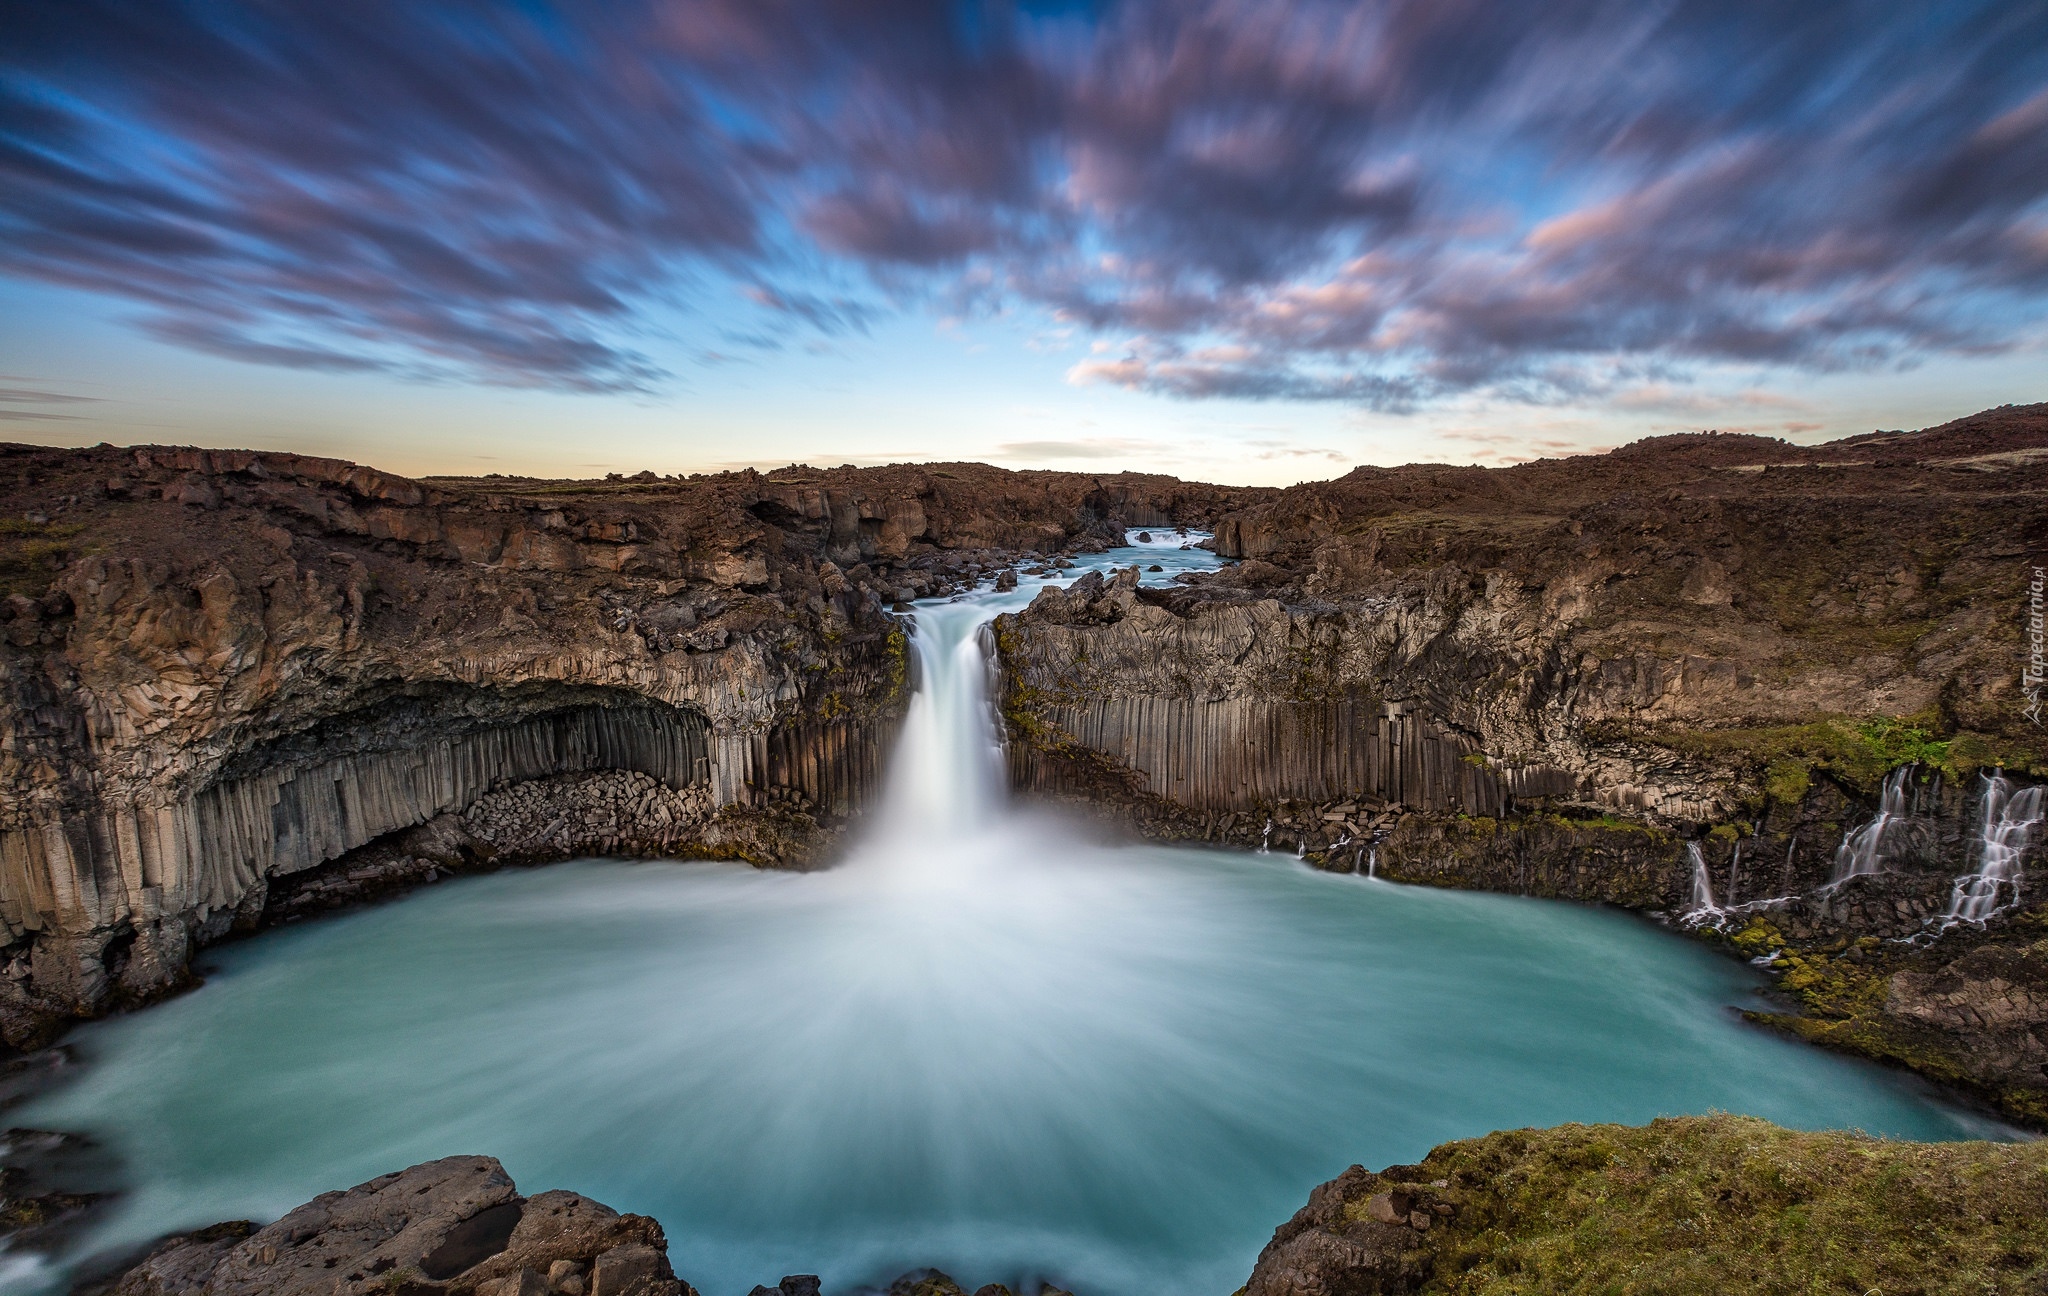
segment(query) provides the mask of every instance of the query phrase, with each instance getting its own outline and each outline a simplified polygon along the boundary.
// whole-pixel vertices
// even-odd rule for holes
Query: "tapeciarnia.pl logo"
[[[2029,652],[2027,664],[2024,668],[2022,682],[2026,700],[2025,713],[2038,728],[2043,724],[2043,686],[2048,680],[2048,653],[2044,653],[2044,593],[2048,593],[2048,569],[2034,565],[2028,591],[2027,633]]]

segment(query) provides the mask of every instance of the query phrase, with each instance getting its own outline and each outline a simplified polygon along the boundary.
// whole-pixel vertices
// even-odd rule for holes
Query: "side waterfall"
[[[1879,812],[1869,824],[1845,837],[1838,850],[1834,867],[1828,886],[1837,886],[1853,877],[1870,875],[1882,871],[1887,832],[1911,818],[1909,781],[1915,765],[1905,765],[1895,770],[1884,780]]]
[[[1715,901],[1709,872],[1702,847],[1695,841],[1686,842],[1686,854],[1692,868],[1691,889],[1685,921],[1692,925],[1721,915],[1722,911]]]
[[[1943,927],[1959,922],[1981,923],[2000,910],[2000,898],[2010,887],[2012,900],[2017,900],[2023,857],[2044,814],[2044,801],[2048,801],[2048,787],[2034,786],[2016,792],[2001,772],[1984,776],[1984,786],[1980,800],[1978,836],[1972,847],[1973,871],[1957,877],[1949,909],[1942,922]]]

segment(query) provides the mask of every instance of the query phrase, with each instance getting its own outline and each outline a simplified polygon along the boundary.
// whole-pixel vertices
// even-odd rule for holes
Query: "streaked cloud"
[[[867,7],[817,0],[635,0],[512,7],[420,0],[267,7],[242,0],[76,0],[7,6],[0,58],[0,271],[121,299],[158,340],[258,365],[592,392],[656,390],[671,382],[665,343],[695,327],[720,354],[803,349],[791,336],[862,337],[892,311],[1042,316],[1042,336],[1109,343],[1067,369],[1068,380],[1191,400],[1334,402],[1399,414],[1474,396],[1530,406],[1589,400],[1683,414],[1698,375],[1733,370],[1818,374],[2000,353],[2042,320],[2048,275],[2048,14],[2038,2],[1842,0],[1779,6],[1636,0],[1141,0],[1051,11],[922,0]]]

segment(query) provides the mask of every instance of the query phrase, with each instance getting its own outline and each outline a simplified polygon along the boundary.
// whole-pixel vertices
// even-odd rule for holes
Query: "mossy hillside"
[[[1915,764],[1953,779],[1991,766],[2035,774],[2048,773],[2048,745],[1945,728],[1940,716],[1930,714],[1902,718],[1830,716],[1779,726],[1712,729],[1666,729],[1639,735],[1640,739],[1701,763],[1738,772],[1776,804],[1793,805],[1804,799],[1819,776],[1865,795],[1876,795],[1886,775],[1902,766]]]
[[[1433,1251],[1425,1294],[1489,1293],[1686,1296],[1717,1292],[1767,1296],[1819,1293],[1895,1296],[2040,1292],[2048,1281],[2048,1144],[1906,1144],[1845,1133],[1797,1133],[1748,1116],[1661,1119],[1643,1127],[1567,1125],[1547,1130],[1505,1131],[1436,1148],[1420,1166],[1392,1168],[1346,1198],[1346,1217],[1366,1219],[1369,1196],[1398,1183],[1448,1185],[1429,1194],[1453,1209],[1442,1225],[1418,1236]]]

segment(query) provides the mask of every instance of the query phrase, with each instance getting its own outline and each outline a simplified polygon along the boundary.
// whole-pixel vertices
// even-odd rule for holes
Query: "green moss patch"
[[[1428,1293],[1742,1294],[1758,1296],[2040,1292],[2048,1282],[2048,1144],[1902,1143],[1849,1134],[1792,1132],[1752,1117],[1716,1116],[1658,1120],[1645,1127],[1568,1125],[1548,1130],[1507,1131],[1439,1147],[1421,1164],[1372,1177],[1347,1214],[1392,1180],[1448,1186],[1434,1195],[1453,1208],[1443,1228],[1421,1236],[1436,1238]]]
[[[1817,773],[1867,794],[1876,794],[1886,775],[1903,765],[1916,764],[1952,777],[1990,765],[2030,771],[2042,763],[2043,753],[1971,732],[1940,734],[1938,718],[1931,716],[1905,717],[1826,717],[1791,725],[1751,728],[1666,730],[1640,735],[1646,741],[1711,765],[1739,769],[1757,780],[1770,798],[1782,804],[1795,804],[1805,797]]]

